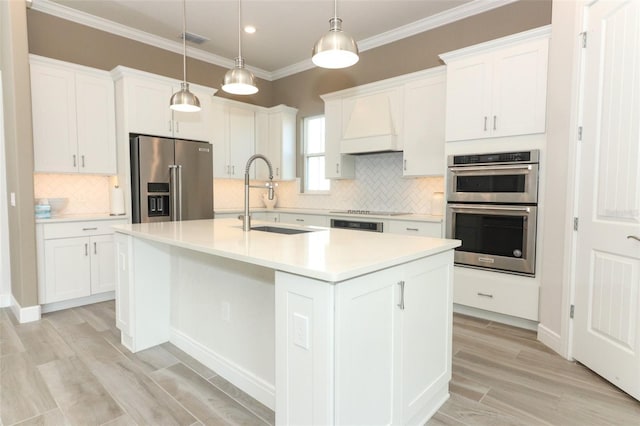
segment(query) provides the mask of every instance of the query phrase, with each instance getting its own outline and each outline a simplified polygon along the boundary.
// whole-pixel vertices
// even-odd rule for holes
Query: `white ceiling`
[[[242,34],[242,53],[248,68],[261,78],[274,79],[312,67],[310,56],[313,45],[329,28],[328,20],[333,16],[334,3],[330,0],[242,0],[242,24],[256,26],[256,34]],[[468,16],[506,4],[515,0],[338,0],[338,15],[343,21],[343,30],[353,36],[362,51]],[[181,53],[182,11],[182,0],[33,0],[32,8],[78,22]],[[187,31],[206,37],[210,41],[188,48],[188,55],[227,67],[232,65],[238,51],[238,0],[187,0]]]

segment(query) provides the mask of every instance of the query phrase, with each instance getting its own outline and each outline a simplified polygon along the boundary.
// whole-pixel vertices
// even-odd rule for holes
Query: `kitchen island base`
[[[451,375],[451,346],[453,251],[449,250],[337,282],[332,282],[116,232],[118,269],[116,303],[117,324],[122,332],[122,344],[134,352],[169,341],[276,412],[276,424],[424,424],[448,398],[448,385]]]

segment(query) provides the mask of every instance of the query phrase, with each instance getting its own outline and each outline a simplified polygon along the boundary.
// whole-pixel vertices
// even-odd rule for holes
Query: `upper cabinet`
[[[545,132],[547,66],[550,27],[541,28],[521,33],[440,55],[447,65],[446,81],[446,141],[453,141],[531,134]]]
[[[116,173],[116,135],[114,93],[113,82],[108,72],[93,69],[47,58],[31,55],[30,62],[34,155],[34,171],[48,173],[79,173],[112,175]]]
[[[295,162],[296,158],[296,125],[297,109],[283,105],[279,105],[256,113],[256,152],[264,155],[272,162],[273,180],[293,180],[296,176]],[[264,162],[256,162],[256,179],[266,180],[269,178],[269,171]]]
[[[336,92],[322,96],[325,106],[326,145],[325,150],[325,175],[329,178],[355,178],[354,158],[351,154],[359,154],[392,151],[404,151],[403,168],[403,176],[444,175],[445,67],[437,67],[426,70]]]
[[[218,178],[243,179],[247,160],[255,153],[255,114],[254,107],[237,102],[220,99],[214,99],[213,106],[212,122],[214,128],[212,140],[213,150],[213,177]],[[255,178],[255,170],[253,167],[250,171],[250,178]]]
[[[212,134],[211,122],[209,117],[212,112],[212,97],[216,93],[216,89],[190,84],[190,90],[200,99],[201,107],[200,112],[178,112],[170,109],[169,104],[171,96],[180,89],[180,81],[119,66],[112,71],[116,84],[118,96],[118,104],[123,106],[122,114],[128,132],[175,138],[198,140],[211,142]]]

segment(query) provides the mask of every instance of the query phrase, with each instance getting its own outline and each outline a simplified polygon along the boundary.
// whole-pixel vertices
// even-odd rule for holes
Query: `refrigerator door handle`
[[[182,221],[183,220],[182,216],[183,203],[182,196],[183,192],[182,183],[182,165],[177,165],[178,189],[177,205],[178,205],[177,215],[177,219],[178,221]]]
[[[174,221],[178,220],[178,190],[178,179],[176,169],[177,171],[178,166],[174,165],[169,165],[170,179],[170,221]]]

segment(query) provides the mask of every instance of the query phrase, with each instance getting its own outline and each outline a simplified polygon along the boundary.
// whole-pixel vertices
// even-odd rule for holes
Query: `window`
[[[325,120],[324,116],[316,116],[312,117],[306,117],[303,124],[304,128],[304,167],[305,173],[304,186],[304,192],[328,191],[330,188],[330,181],[325,178]]]

